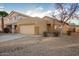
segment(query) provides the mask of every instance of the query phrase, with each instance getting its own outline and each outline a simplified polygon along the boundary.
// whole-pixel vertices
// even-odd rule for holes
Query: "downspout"
[[[4,32],[4,20],[2,15],[2,21],[1,19],[2,23],[1,26],[2,24],[2,32]]]
[[[13,35],[15,31],[14,28],[15,30],[14,24],[13,22],[12,27],[12,33]]]

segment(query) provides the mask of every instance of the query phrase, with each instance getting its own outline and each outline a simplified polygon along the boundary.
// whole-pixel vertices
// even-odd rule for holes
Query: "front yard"
[[[67,56],[72,55],[70,56],[75,55],[79,55],[79,35],[78,37],[79,34],[77,33],[75,34],[73,34],[70,36],[63,35],[62,37],[49,37],[35,36],[34,35],[28,36],[27,35],[21,38],[17,38],[16,40],[9,40],[1,42],[0,43],[0,55],[5,55],[14,56],[12,55],[19,56],[61,56],[62,54],[62,56],[66,55],[64,56],[69,55]]]

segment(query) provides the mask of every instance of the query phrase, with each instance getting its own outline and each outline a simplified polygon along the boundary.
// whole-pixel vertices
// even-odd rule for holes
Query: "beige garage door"
[[[36,26],[32,25],[24,25],[20,26],[20,33],[25,34],[35,34],[34,27]]]
[[[76,28],[76,32],[79,32],[79,28],[77,26]]]

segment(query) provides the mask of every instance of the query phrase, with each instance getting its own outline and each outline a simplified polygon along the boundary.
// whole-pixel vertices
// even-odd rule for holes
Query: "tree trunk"
[[[62,37],[63,33],[63,25],[61,25],[60,34]]]
[[[60,34],[62,37],[63,33],[63,30],[64,24],[65,23],[61,24]]]
[[[4,32],[4,20],[2,15],[2,20],[1,21],[2,25],[1,23],[2,27],[2,32]]]
[[[55,30],[55,20],[53,20],[52,28],[52,32],[56,31]]]

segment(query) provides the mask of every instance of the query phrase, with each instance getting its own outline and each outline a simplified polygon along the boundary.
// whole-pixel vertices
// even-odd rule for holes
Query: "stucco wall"
[[[75,31],[79,33],[79,27],[77,27],[76,26]]]
[[[23,19],[22,19],[17,22],[17,24],[20,28],[21,25],[25,25],[25,26],[29,25],[33,25],[31,24],[36,25],[34,26],[39,28],[39,34],[41,34],[46,31],[47,31],[46,24],[47,23],[43,20],[39,18],[35,18],[27,17]]]

